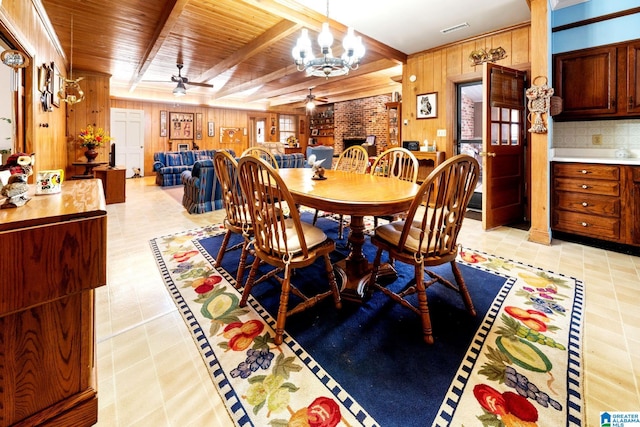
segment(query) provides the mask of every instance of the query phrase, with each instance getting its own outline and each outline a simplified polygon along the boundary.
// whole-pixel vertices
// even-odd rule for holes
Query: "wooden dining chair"
[[[367,150],[362,146],[356,145],[348,148],[341,153],[333,168],[335,170],[364,174],[367,168],[369,160]],[[339,220],[339,225],[338,238],[343,240],[343,215],[340,215]],[[318,216],[318,210],[316,209],[313,220],[314,225],[316,224]]]
[[[416,183],[417,179],[419,164],[417,159],[413,153],[405,148],[395,147],[387,150],[381,153],[371,167],[370,174],[378,176],[382,176]],[[374,226],[378,226],[378,217],[392,221],[398,218],[398,214],[374,217]]]
[[[274,267],[283,269],[282,277],[275,275],[281,285],[281,292],[275,330],[276,334],[274,341],[278,345],[282,343],[286,317],[313,306],[325,298],[333,296],[335,307],[341,308],[341,300],[332,264],[329,255],[335,248],[335,242],[328,238],[322,230],[309,223],[301,222],[298,210],[290,210],[288,206],[295,206],[294,200],[285,183],[276,170],[264,160],[251,156],[243,156],[238,162],[238,176],[243,191],[246,196],[254,234],[253,247],[256,255],[243,291],[240,306],[245,307],[253,286],[261,260]],[[290,282],[293,270],[304,268],[314,263],[319,258],[323,258],[329,284],[329,290],[310,297],[304,294]],[[290,293],[302,300],[292,308],[288,309]]]
[[[215,260],[215,266],[220,266],[226,252],[242,248],[238,267],[236,282],[236,288],[240,288],[242,284],[248,252],[249,237],[253,234],[250,218],[245,199],[239,185],[237,170],[237,162],[233,156],[226,150],[217,150],[213,158],[215,173],[221,185],[223,207],[224,207],[226,215],[224,221],[224,225],[226,232]],[[227,247],[232,234],[244,235],[243,241],[231,247]]]
[[[463,277],[456,263],[458,248],[457,237],[462,225],[468,203],[474,191],[479,177],[480,169],[478,162],[472,157],[467,155],[459,155],[445,161],[431,172],[420,188],[409,210],[405,219],[376,227],[371,241],[377,248],[367,291],[379,290],[395,301],[421,315],[424,341],[432,345],[434,341],[427,299],[426,289],[434,283],[440,283],[460,293],[468,312],[475,317],[475,310]],[[391,259],[415,266],[415,283],[411,281],[400,291],[394,291],[376,282],[383,251],[387,251]],[[455,284],[430,270],[428,268],[449,262],[455,279]],[[417,293],[417,306],[409,302],[405,296]]]
[[[276,171],[279,167],[275,158],[271,151],[265,148],[261,147],[250,147],[242,152],[241,157],[248,156],[252,156],[263,159],[269,163]]]

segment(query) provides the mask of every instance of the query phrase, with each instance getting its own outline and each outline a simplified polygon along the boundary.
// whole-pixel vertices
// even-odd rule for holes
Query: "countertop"
[[[597,149],[567,148],[557,148],[550,151],[550,161],[561,162],[599,163],[606,164],[635,165],[640,166],[640,150],[628,150],[629,157],[624,158],[616,157],[616,149],[605,149],[607,148]]]

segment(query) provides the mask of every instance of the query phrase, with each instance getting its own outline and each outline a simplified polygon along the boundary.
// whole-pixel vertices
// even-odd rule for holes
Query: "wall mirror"
[[[16,152],[26,152],[25,145],[26,138],[25,133],[25,102],[24,95],[27,89],[25,79],[32,66],[29,57],[3,25],[0,25],[0,53],[4,54],[4,58],[10,58],[5,52],[14,50],[26,60],[21,68],[9,66],[0,62],[0,99],[9,101],[0,103],[0,154],[3,165],[7,156]],[[24,89],[16,89],[18,85]]]

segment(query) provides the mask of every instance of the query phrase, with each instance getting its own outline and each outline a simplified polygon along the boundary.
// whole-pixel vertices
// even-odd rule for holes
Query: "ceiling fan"
[[[309,88],[309,94],[305,97],[304,104],[307,110],[312,110],[316,107],[316,102],[326,103],[329,100],[326,98],[319,98],[312,94],[312,91],[313,87]]]
[[[211,88],[215,87],[212,84],[206,83],[191,82],[186,76],[181,76],[181,71],[184,66],[182,63],[177,63],[176,65],[178,69],[178,76],[172,76],[170,82],[177,83],[177,86],[174,88],[173,93],[176,96],[181,96],[186,95],[186,85],[196,86],[203,87]],[[168,80],[163,82],[169,82]]]

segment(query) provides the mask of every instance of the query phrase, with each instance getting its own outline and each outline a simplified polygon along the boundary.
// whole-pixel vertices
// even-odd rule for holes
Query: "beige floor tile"
[[[181,204],[164,189],[155,185],[152,177],[127,180],[127,203],[108,205],[108,286],[96,291],[96,331],[98,344],[99,426],[231,426],[230,419],[189,332],[164,287],[149,245],[149,239],[220,222],[225,218],[223,210],[194,216],[186,213]],[[458,240],[463,246],[584,280],[586,296],[584,323],[584,345],[586,425],[598,425],[600,411],[637,410],[640,406],[638,386],[640,375],[640,318],[635,314],[640,303],[640,258],[554,239],[549,246],[529,242],[527,231],[503,227],[484,233],[480,221],[466,220]]]

